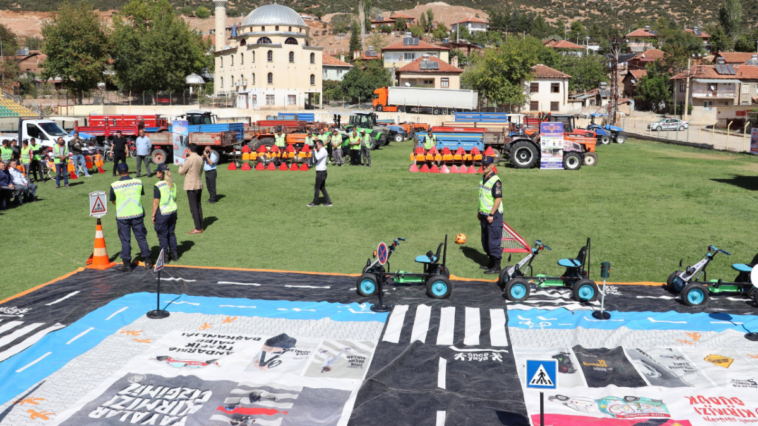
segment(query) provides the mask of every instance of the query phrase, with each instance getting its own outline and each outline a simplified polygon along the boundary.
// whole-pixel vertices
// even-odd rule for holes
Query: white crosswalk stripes
[[[508,346],[508,343],[505,328],[505,313],[503,309],[490,309],[490,316],[491,320],[490,329],[490,342],[492,346]]]
[[[3,333],[24,323],[21,321],[11,321],[0,326],[0,333]]]
[[[455,307],[445,307],[440,309],[440,319],[438,335],[436,344],[448,346],[453,345],[454,339],[454,329],[455,311]]]
[[[479,308],[465,307],[465,330],[464,345],[471,346],[479,345],[479,336],[481,331],[480,316],[480,312]]]
[[[396,305],[393,309],[387,324],[383,340],[384,341],[392,343],[398,343],[399,341],[406,313],[408,309],[408,305]]]
[[[411,342],[418,340],[423,343],[425,343],[427,333],[429,325],[430,316],[431,312],[431,307],[426,305],[419,305],[417,309],[413,327],[411,335]]]
[[[18,329],[11,333],[0,338],[0,347],[7,345],[12,342],[18,338],[27,334],[45,324],[43,323],[33,323],[22,328]]]
[[[415,314],[408,314],[409,309],[413,313],[414,306],[402,305],[395,306],[389,317],[382,341],[396,343],[411,343],[416,341],[443,346],[452,346],[459,342],[466,346],[482,346],[505,347],[509,346],[508,338],[506,330],[506,313],[504,309],[486,309],[482,312],[479,307],[436,307],[432,305],[419,304],[415,306]],[[436,338],[428,337],[432,341],[427,342],[427,336],[430,332],[433,337],[436,333]],[[456,312],[458,323],[456,327]]]
[[[446,415],[446,411],[437,411],[436,421],[435,426],[443,426],[445,425]]]
[[[438,382],[438,387],[444,389],[446,388],[446,376],[447,360],[444,358],[440,357],[439,359]]]

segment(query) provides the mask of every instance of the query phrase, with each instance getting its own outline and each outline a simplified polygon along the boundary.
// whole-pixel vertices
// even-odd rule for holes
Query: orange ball
[[[455,240],[456,244],[462,244],[466,243],[467,239],[466,235],[461,233],[457,234],[457,235]]]

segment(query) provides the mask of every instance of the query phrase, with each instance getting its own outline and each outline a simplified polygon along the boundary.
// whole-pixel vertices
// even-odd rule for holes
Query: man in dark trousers
[[[190,210],[193,217],[195,227],[187,234],[201,234],[203,231],[203,215],[201,202],[203,185],[201,176],[203,172],[204,160],[197,153],[198,148],[196,144],[190,143],[187,152],[184,162],[180,167],[178,171],[180,175],[185,175],[184,184],[184,189],[187,193]]]
[[[483,248],[489,259],[488,265],[482,265],[479,269],[484,269],[486,274],[499,274],[501,270],[502,248],[503,209],[502,202],[502,183],[499,177],[494,173],[495,157],[487,156],[482,159],[483,175],[479,185],[479,196],[478,217],[481,227],[481,239]]]
[[[41,156],[44,151],[44,147],[37,144],[35,138],[30,138],[30,147],[33,154],[30,166],[31,170],[34,174],[34,182],[38,182],[41,180],[46,183],[46,178],[43,171],[42,165]],[[27,176],[31,176],[28,171]],[[38,171],[39,173],[39,178],[38,175]]]
[[[113,176],[116,177],[116,172],[119,162],[126,164],[126,153],[128,141],[123,135],[120,130],[116,132],[116,137],[113,139],[110,152],[111,152],[114,164],[113,165]]]
[[[205,147],[203,154],[204,169],[206,185],[209,193],[208,203],[212,204],[216,203],[216,184],[218,156],[213,151],[210,147]]]
[[[331,207],[332,203],[325,187],[325,183],[327,176],[327,152],[324,146],[324,142],[319,139],[316,142],[316,148],[313,154],[316,162],[315,168],[316,170],[316,179],[314,189],[314,197],[312,203],[308,204],[307,207],[314,207],[319,205],[318,202],[319,192],[322,192],[325,198],[326,206]]]
[[[151,269],[150,250],[146,240],[147,230],[144,224],[144,210],[141,203],[141,198],[144,194],[142,183],[139,179],[130,178],[127,163],[120,163],[117,168],[120,179],[111,184],[110,200],[116,207],[116,214],[118,233],[122,247],[121,256],[123,263],[119,271],[126,272],[131,272],[131,233],[133,232],[137,240],[146,269]]]

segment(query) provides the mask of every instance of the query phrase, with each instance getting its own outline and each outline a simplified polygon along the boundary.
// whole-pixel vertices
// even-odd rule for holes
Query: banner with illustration
[[[172,122],[172,129],[173,157],[175,166],[184,164],[184,160],[188,149],[189,132],[188,131],[188,121],[184,120],[177,120]]]
[[[564,141],[563,137],[564,131],[563,123],[554,122],[540,123],[540,146],[541,152],[540,169],[563,169],[563,155]]]

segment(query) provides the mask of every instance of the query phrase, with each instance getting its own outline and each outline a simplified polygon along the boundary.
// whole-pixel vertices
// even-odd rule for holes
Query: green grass
[[[592,237],[593,272],[597,274],[600,261],[612,262],[611,281],[663,281],[676,268],[680,258],[691,264],[702,257],[709,243],[734,253],[730,258],[719,255],[710,268],[711,277],[733,278],[736,274],[728,266],[734,262],[749,262],[757,252],[758,230],[755,224],[758,207],[758,158],[632,140],[623,145],[599,146],[599,166],[574,172],[562,171],[517,170],[501,166],[506,221],[529,242],[538,238],[554,249],[536,261],[535,273],[561,274],[556,259],[575,256],[587,237]],[[457,233],[466,233],[469,242],[464,247],[450,243],[447,262],[454,276],[484,278],[475,261],[482,258],[477,217],[477,175],[437,175],[408,172],[410,145],[402,142],[372,153],[374,168],[330,168],[327,186],[335,207],[306,208],[312,197],[313,173],[240,171],[219,170],[218,188],[223,197],[216,205],[203,204],[206,220],[211,222],[203,235],[185,235],[193,227],[184,192],[179,191],[178,241],[186,249],[179,263],[190,265],[349,273],[358,273],[378,242],[400,237],[407,238],[392,257],[392,270],[418,271],[414,258],[436,248],[446,233],[452,241]],[[42,185],[38,195],[45,200],[9,210],[0,216],[0,228],[4,241],[0,265],[1,299],[79,268],[92,251],[95,221],[87,216],[88,192],[107,189],[112,180],[108,163],[108,174],[77,180],[73,188],[55,190],[52,182]],[[115,257],[120,249],[113,210],[102,220],[110,256]],[[150,247],[158,247],[156,234],[148,224]],[[142,204],[150,206],[151,191],[147,191]],[[152,188],[156,178],[142,180]]]

